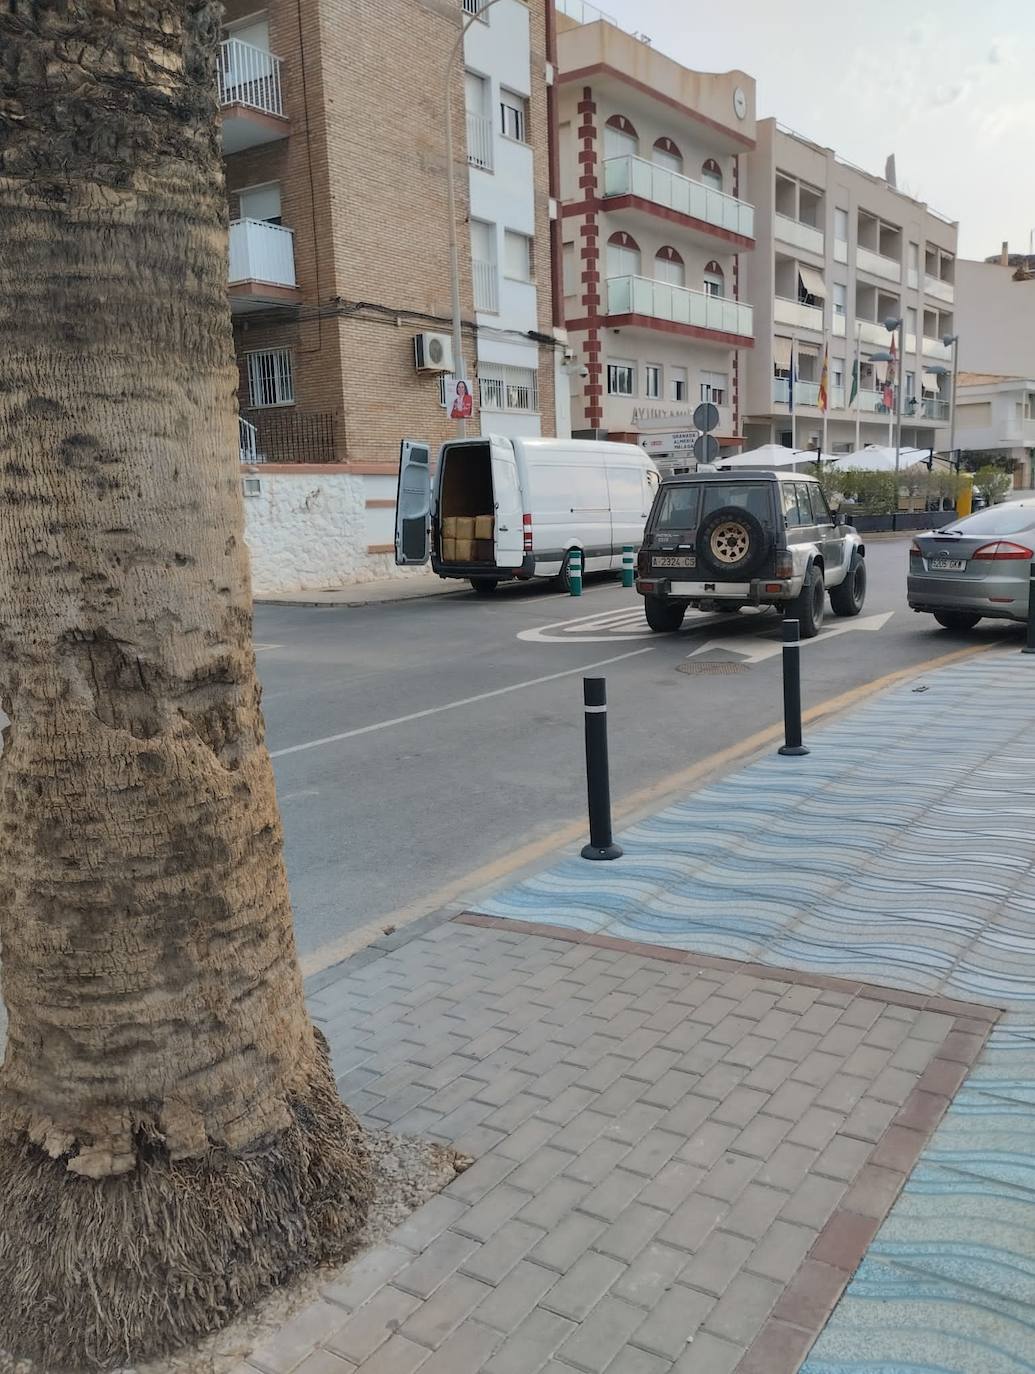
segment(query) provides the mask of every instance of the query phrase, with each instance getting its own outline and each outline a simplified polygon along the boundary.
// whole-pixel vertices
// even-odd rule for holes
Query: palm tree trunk
[[[237,460],[233,349],[226,299],[226,216],[214,92],[220,6],[205,0],[10,1],[0,12],[0,702],[11,719],[0,760],[0,928],[9,1037],[0,1083],[0,1347],[56,1365],[124,1363],[208,1332],[296,1270],[349,1253],[370,1192],[360,1128],[338,1099],[325,1047],[305,1012],[251,640],[250,592]]]

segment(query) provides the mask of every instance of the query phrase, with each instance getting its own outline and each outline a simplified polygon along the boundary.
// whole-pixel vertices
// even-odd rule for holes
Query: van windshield
[[[655,529],[662,531],[684,531],[694,529],[708,516],[722,507],[734,506],[746,509],[766,525],[770,524],[770,492],[768,483],[736,481],[729,483],[704,483],[673,486],[662,491]]]

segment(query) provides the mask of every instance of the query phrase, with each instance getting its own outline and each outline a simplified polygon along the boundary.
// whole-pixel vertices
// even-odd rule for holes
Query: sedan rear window
[[[660,530],[691,530],[714,511],[726,506],[736,506],[747,510],[765,524],[770,524],[770,488],[768,484],[737,481],[729,483],[706,483],[668,487],[661,495],[656,528]]]
[[[943,532],[971,535],[997,534],[1008,535],[1035,528],[1035,505],[1027,505],[1021,507],[1006,505],[990,507],[953,523],[943,528]]]

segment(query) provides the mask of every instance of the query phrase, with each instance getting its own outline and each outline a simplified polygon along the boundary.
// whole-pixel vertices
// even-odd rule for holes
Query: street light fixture
[[[902,398],[904,339],[904,317],[887,317],[884,322],[884,327],[893,335],[897,329],[899,336],[898,359],[898,370],[896,390],[895,446],[896,453],[895,466],[896,475],[900,469],[902,441]]]
[[[463,15],[459,32],[446,66],[445,84],[448,240],[450,275],[454,366],[459,380],[465,377],[460,296],[459,254],[457,232],[453,121],[451,94],[454,68],[468,30],[497,0],[479,0],[474,13]],[[466,437],[466,422],[462,417],[459,421],[459,437]]]

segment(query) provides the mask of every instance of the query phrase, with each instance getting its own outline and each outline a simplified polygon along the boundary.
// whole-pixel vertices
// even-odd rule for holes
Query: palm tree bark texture
[[[351,1254],[371,1190],[363,1133],[336,1093],[325,1043],[306,1015],[251,640],[250,592],[237,455],[233,351],[226,297],[226,215],[215,99],[220,6],[207,0],[2,0],[0,33],[0,700],[10,719],[0,760],[0,933],[9,1036],[0,1077],[0,1348],[50,1365],[110,1367],[197,1339],[297,1271]]]

